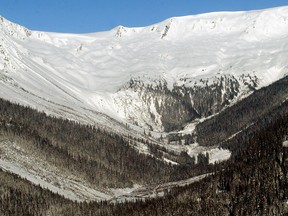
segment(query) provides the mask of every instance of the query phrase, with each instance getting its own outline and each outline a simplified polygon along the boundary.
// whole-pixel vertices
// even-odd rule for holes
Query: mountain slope
[[[288,7],[258,11],[229,13],[215,13],[169,19],[161,23],[141,28],[127,28],[120,26],[108,32],[79,35],[31,31],[0,17],[0,98],[0,128],[0,168],[1,182],[0,213],[15,214],[59,214],[112,215],[139,214],[150,215],[163,213],[167,209],[167,214],[208,215],[212,214],[233,215],[271,215],[284,214],[287,203],[287,147],[288,81],[286,60],[288,49]],[[121,201],[125,199],[149,199],[143,202],[119,204],[93,203],[94,200]],[[10,171],[30,181],[24,181],[5,171]],[[53,195],[51,191],[62,195],[69,200]],[[90,204],[72,202],[90,200]],[[50,190],[50,192],[33,185],[33,183]],[[173,131],[183,128],[186,123],[192,123],[180,131]],[[27,201],[35,203],[31,207],[27,206]],[[11,185],[11,179],[16,182],[16,186]],[[45,113],[35,111],[31,106]]]
[[[145,140],[133,137],[126,137],[100,129],[94,126],[82,125],[76,122],[51,117],[30,108],[17,105],[0,99],[0,169],[7,170],[21,176],[32,182],[72,200],[82,201],[87,200],[106,200],[130,193],[141,186],[151,186],[173,181],[178,181],[210,172],[212,167],[207,163],[201,163],[195,164],[187,154],[178,154],[156,146]],[[138,151],[138,145],[147,147],[145,153]],[[177,163],[167,159],[170,155]],[[145,187],[140,188],[144,191]]]
[[[288,149],[286,145],[288,134],[288,120],[287,111],[288,103],[286,102],[279,107],[284,109],[280,115],[276,115],[276,118],[267,120],[265,118],[257,122],[258,127],[263,130],[255,131],[237,140],[237,142],[242,144],[242,148],[237,157],[230,161],[226,169],[215,169],[213,175],[199,182],[193,183],[190,185],[176,188],[169,192],[163,197],[158,197],[144,201],[140,200],[133,202],[118,203],[118,204],[103,202],[77,203],[66,200],[61,197],[21,179],[14,175],[0,171],[1,180],[0,189],[4,195],[0,197],[0,213],[7,215],[80,215],[157,215],[161,214],[172,215],[283,215],[287,215],[287,210],[288,180],[287,176],[288,170]]]
[[[76,120],[85,123],[98,124],[122,133],[131,134],[119,122],[142,126],[147,129],[157,131],[169,131],[181,128],[187,122],[199,117],[206,117],[220,111],[227,105],[235,102],[255,89],[269,84],[287,74],[288,34],[288,6],[260,11],[225,13],[214,13],[192,16],[172,18],[151,26],[140,28],[127,28],[120,26],[110,31],[83,35],[53,33],[32,31],[1,18],[0,23],[0,79],[1,97],[30,106],[54,115]],[[132,127],[138,131],[143,129]],[[170,116],[177,116],[173,120]]]
[[[288,101],[288,76],[287,76],[268,86],[256,91],[248,97],[244,99],[238,103],[226,109],[222,112],[217,115],[198,124],[196,127],[195,133],[197,134],[197,142],[201,145],[206,146],[218,144],[222,143],[229,140],[235,136],[241,136],[243,131],[245,134],[245,130],[252,130],[254,124],[261,119],[273,120],[281,112],[285,112],[285,110],[283,111],[279,108]],[[278,110],[277,112],[274,110]]]

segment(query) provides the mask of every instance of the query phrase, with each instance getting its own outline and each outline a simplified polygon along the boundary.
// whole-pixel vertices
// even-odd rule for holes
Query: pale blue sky
[[[0,15],[12,21],[34,30],[51,31],[55,32],[84,33],[102,31],[111,29],[118,25],[130,27],[139,27],[153,24],[174,16],[179,16],[190,15],[208,12],[219,11],[238,11],[260,9],[288,5],[287,0],[197,0],[0,0]]]

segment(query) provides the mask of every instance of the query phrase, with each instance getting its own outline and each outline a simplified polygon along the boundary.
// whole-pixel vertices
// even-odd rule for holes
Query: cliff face
[[[219,112],[232,103],[237,102],[241,96],[246,95],[254,91],[258,84],[258,78],[255,76],[247,75],[243,75],[239,77],[225,75],[215,77],[213,79],[205,79],[201,80],[197,83],[189,84],[190,88],[185,85],[175,85],[171,88],[168,87],[166,81],[156,81],[151,84],[145,84],[139,80],[130,80],[129,84],[124,88],[119,91],[124,93],[119,101],[119,98],[116,103],[119,104],[120,109],[126,117],[128,119],[134,124],[149,127],[150,130],[163,130],[167,132],[180,129],[187,123],[192,121],[196,118],[208,117]],[[183,82],[189,82],[189,80],[183,80]],[[141,122],[136,121],[141,118]]]

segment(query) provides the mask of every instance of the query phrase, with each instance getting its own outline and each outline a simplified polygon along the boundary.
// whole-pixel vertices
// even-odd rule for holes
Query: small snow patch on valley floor
[[[228,150],[226,149],[217,148],[213,149],[212,148],[209,152],[208,150],[209,158],[209,163],[212,164],[216,162],[219,162],[227,160],[231,157],[231,152]]]
[[[197,156],[201,153],[205,155],[206,155],[207,152],[209,156],[209,163],[212,164],[216,162],[220,162],[228,160],[231,156],[231,152],[227,149],[220,148],[218,147],[213,147],[215,148],[201,146],[197,143],[196,143],[189,145],[185,148],[187,148],[187,152],[190,157],[195,157],[195,161],[197,164]]]

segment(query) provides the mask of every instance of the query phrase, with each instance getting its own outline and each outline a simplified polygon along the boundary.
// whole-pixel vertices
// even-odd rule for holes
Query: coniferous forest
[[[30,1],[0,1],[0,9],[5,17],[0,16],[0,216],[288,216],[288,61],[288,7],[281,0],[262,3],[254,1],[221,5],[215,1],[208,4],[190,1],[136,1],[130,2],[86,1],[62,1],[50,0],[49,4]],[[141,12],[144,18],[140,23],[151,23],[146,26],[131,27],[141,18]],[[13,22],[17,20],[30,25],[26,27]],[[193,14],[207,9],[211,12],[201,14]],[[164,21],[154,20],[167,15]],[[113,22],[119,25],[109,30]],[[105,29],[100,32],[94,32],[96,28]],[[219,11],[223,5],[226,11]],[[230,12],[238,8],[242,11]],[[193,15],[187,15],[192,9]],[[275,8],[260,9],[270,6]],[[69,33],[63,31],[70,28]]]
[[[172,189],[166,196],[143,201],[116,204],[105,202],[76,203],[63,198],[28,182],[10,173],[1,171],[1,192],[1,215],[285,215],[288,208],[284,206],[288,196],[287,165],[288,149],[283,147],[283,142],[288,133],[288,115],[279,115],[274,121],[263,119],[257,123],[261,129],[257,130],[248,136],[243,136],[243,139],[238,138],[234,140],[242,147],[235,157],[230,161],[225,169],[215,169],[212,175],[199,182],[184,187]]]
[[[244,130],[232,137],[221,142],[222,147],[230,149],[232,153],[231,159],[223,164],[210,165],[206,164],[184,163],[179,166],[172,166],[153,157],[141,154],[131,147],[127,138],[90,126],[86,126],[66,120],[53,118],[32,109],[1,100],[0,107],[1,140],[5,139],[15,142],[21,142],[23,147],[31,149],[54,164],[76,173],[92,184],[102,187],[109,186],[113,187],[130,186],[134,183],[148,184],[178,180],[205,173],[212,174],[198,182],[166,191],[165,196],[130,202],[116,203],[106,201],[98,202],[74,202],[31,183],[9,172],[0,171],[0,215],[163,215],[283,215],[288,214],[287,202],[288,198],[288,148],[282,145],[288,138],[288,101],[281,99],[287,97],[286,85],[282,85],[285,79],[265,89],[265,97],[276,94],[281,102],[273,99],[273,106],[262,106],[262,115],[257,108],[258,118],[254,118],[249,130]],[[263,102],[259,95],[263,90],[254,94],[225,111],[233,115],[235,109],[240,112],[239,108],[251,100]],[[282,91],[282,96],[277,95],[278,91]],[[157,154],[158,148],[151,151]],[[222,127],[217,131],[221,134]],[[242,113],[241,117],[248,114]],[[182,161],[186,161],[183,155]],[[211,119],[209,123],[216,120]],[[224,120],[229,121],[229,117]]]
[[[132,183],[147,184],[179,180],[208,172],[213,168],[208,163],[202,164],[187,163],[186,155],[179,155],[175,158],[180,161],[184,161],[182,165],[176,167],[166,163],[152,156],[141,154],[128,143],[143,140],[131,139],[127,142],[127,138],[123,137],[114,133],[107,132],[93,126],[82,125],[76,122],[51,117],[27,107],[20,106],[0,99],[0,130],[1,140],[20,143],[22,147],[38,154],[40,157],[44,158],[56,166],[65,168],[79,175],[92,184],[102,187],[127,187],[132,186]],[[157,157],[158,150],[150,144],[146,143]]]

